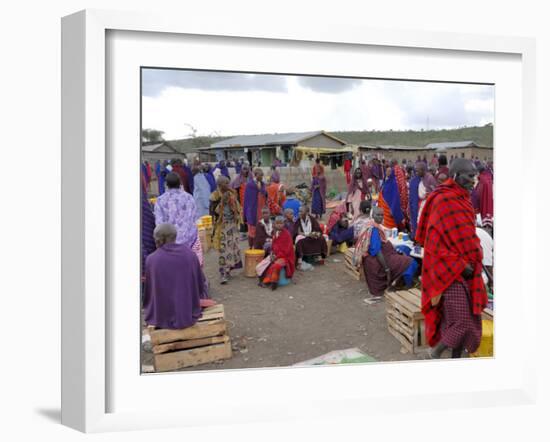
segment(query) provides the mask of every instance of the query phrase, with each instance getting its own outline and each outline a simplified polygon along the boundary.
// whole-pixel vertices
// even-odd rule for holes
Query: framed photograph
[[[536,383],[532,355],[536,325],[531,314],[536,285],[521,266],[534,247],[527,244],[530,213],[520,209],[516,217],[506,216],[507,201],[514,200],[522,208],[536,206],[525,186],[507,186],[503,178],[515,174],[525,158],[533,155],[534,72],[534,42],[530,39],[405,31],[397,33],[366,28],[264,27],[210,24],[201,18],[181,25],[177,18],[93,10],[66,16],[62,23],[62,220],[62,423],[85,432],[257,422],[467,407],[533,403]],[[382,207],[382,181],[369,168],[383,159],[389,178],[394,166],[414,176],[416,163],[432,163],[436,180],[442,156],[487,165],[494,161],[494,267],[490,285],[499,293],[498,306],[491,310],[493,357],[429,359],[420,312],[421,294],[402,277],[408,299],[402,302],[393,294],[376,300],[377,286],[366,265],[360,271],[348,249],[358,244],[331,235],[330,214],[341,206],[349,216],[342,230],[360,217],[360,202],[351,199],[355,169],[370,174],[364,180],[372,206]],[[189,242],[182,256],[185,271],[164,272],[169,266],[157,252],[143,253],[143,203],[153,216],[148,238],[158,248]],[[190,300],[180,316],[167,314],[155,296],[178,283]],[[278,198],[281,183],[285,198],[298,200],[305,209],[286,220],[299,230],[288,234],[291,253],[279,252],[284,223],[284,201]],[[257,245],[258,226],[264,216],[258,199],[251,207],[246,195],[249,181],[260,190],[273,185],[275,198],[265,191],[264,242]],[[437,129],[477,127],[489,142],[442,138]],[[194,201],[193,215],[176,222],[165,196],[171,193],[180,201]],[[397,239],[389,228],[379,234],[395,247],[407,244],[410,222]],[[394,127],[405,136],[387,135],[388,142],[366,139],[364,132],[393,132]],[[423,253],[412,240],[402,270]],[[505,235],[513,230],[522,246],[512,254]],[[244,164],[257,179],[237,182]],[[219,211],[219,207],[233,207],[225,195],[234,195],[240,210]],[[190,185],[209,188],[203,200]],[[320,224],[317,238],[309,223]]]

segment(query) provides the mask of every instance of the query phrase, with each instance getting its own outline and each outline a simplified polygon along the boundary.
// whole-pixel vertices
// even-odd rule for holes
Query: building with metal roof
[[[284,163],[291,163],[295,156],[295,151],[297,147],[317,149],[327,149],[333,151],[343,150],[347,143],[324,131],[314,131],[310,132],[301,132],[274,134],[252,135],[239,136],[230,138],[214,143],[207,148],[202,148],[198,151],[214,151],[218,160],[225,159],[237,159],[241,156],[247,158],[251,164],[256,164],[260,162],[264,165],[271,165],[275,158],[279,158]]]
[[[431,143],[425,146],[428,148],[435,149],[438,154],[445,154],[449,160],[456,158],[478,159],[482,161],[488,161],[493,159],[493,147],[482,146],[472,141],[454,141],[452,142],[447,142]]]
[[[158,160],[170,160],[176,158],[183,160],[187,156],[183,153],[180,153],[172,146],[166,141],[160,142],[148,142],[142,143],[141,149],[142,155],[142,161],[156,162]]]

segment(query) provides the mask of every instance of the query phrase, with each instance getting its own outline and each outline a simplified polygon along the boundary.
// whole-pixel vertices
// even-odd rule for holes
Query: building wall
[[[493,149],[469,147],[470,148],[464,148],[448,149],[444,151],[440,151],[440,153],[445,153],[445,154],[449,160],[451,157],[458,158],[464,158],[469,159],[477,157],[482,161],[487,161],[493,159]]]
[[[166,160],[170,160],[174,158],[178,158],[182,160],[187,157],[183,154],[171,152],[142,152],[142,161],[156,162],[158,160],[162,161]]]
[[[389,160],[396,159],[400,164],[403,159],[415,162],[420,154],[422,160],[425,154],[428,161],[432,158],[434,154],[434,150],[417,150],[413,151],[397,150],[382,149],[370,150],[365,150],[361,149],[361,153],[364,155],[379,155],[384,158]]]
[[[325,147],[334,148],[343,147],[342,144],[330,138],[323,134],[319,135],[303,141],[298,144],[302,146],[313,147]]]

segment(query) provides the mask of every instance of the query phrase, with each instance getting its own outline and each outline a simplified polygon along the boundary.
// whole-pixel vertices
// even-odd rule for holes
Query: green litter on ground
[[[344,364],[365,363],[376,362],[376,359],[369,355],[363,352],[358,348],[348,348],[350,349],[337,350],[330,352],[315,358],[294,364],[296,366],[301,366],[334,365]]]

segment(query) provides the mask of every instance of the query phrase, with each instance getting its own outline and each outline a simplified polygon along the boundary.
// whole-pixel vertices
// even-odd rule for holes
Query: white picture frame
[[[534,157],[535,47],[533,39],[414,31],[395,32],[369,28],[294,26],[278,23],[268,26],[251,22],[241,25],[210,23],[204,18],[182,21],[177,17],[137,13],[87,10],[62,18],[62,414],[62,424],[86,432],[206,425],[215,417],[220,422],[236,422],[230,411],[221,406],[204,417],[199,406],[196,410],[153,407],[149,410],[113,410],[108,398],[115,386],[109,374],[113,356],[109,343],[109,323],[118,320],[107,301],[110,259],[109,244],[113,239],[110,228],[112,204],[108,181],[112,176],[106,119],[113,117],[107,107],[110,77],[106,76],[108,48],[106,37],[108,32],[139,32],[157,36],[193,36],[248,40],[252,46],[266,42],[273,46],[306,44],[331,46],[336,51],[369,46],[382,51],[398,47],[402,51],[427,50],[432,54],[470,54],[482,61],[483,55],[498,54],[519,60],[521,72],[519,103],[521,118],[518,131],[514,132],[520,145],[520,158]],[[505,341],[499,346],[499,336],[514,338],[505,325],[509,314],[505,302],[498,309],[496,321],[496,359],[489,361],[475,361],[476,367],[469,361],[400,363],[374,367],[330,367],[308,372],[308,376],[330,385],[342,377],[342,395],[332,394],[328,399],[315,395],[314,384],[304,383],[302,394],[312,394],[301,402],[275,397],[271,407],[260,401],[258,388],[278,378],[281,383],[303,381],[303,369],[256,370],[250,383],[251,393],[244,392],[232,405],[238,416],[237,422],[253,422],[367,413],[374,408],[365,398],[377,397],[377,411],[395,413],[410,410],[424,410],[505,404],[534,404],[536,385],[534,358],[535,321],[526,319],[529,305],[535,305],[535,280],[520,278],[516,283],[521,292],[515,299],[518,314],[516,321],[523,331],[524,350],[518,363],[500,380],[487,387],[469,390],[463,386],[452,392],[413,388],[401,395],[396,387],[382,393],[370,385],[374,394],[344,379],[356,379],[368,369],[377,376],[381,369],[398,376],[404,369],[420,379],[428,364],[437,364],[441,369],[465,382],[481,367],[489,370],[498,366],[500,355],[506,360]],[[210,380],[220,389],[241,386],[246,371],[226,373],[188,373],[162,376],[162,383]],[[521,187],[513,191],[523,207],[536,207],[536,195]],[[498,249],[499,224],[495,228],[497,266],[505,260],[506,251]],[[525,241],[518,252],[524,264],[534,246]],[[519,232],[535,216],[532,212],[522,211]],[[496,151],[496,168],[510,166]],[[495,134],[495,150],[507,144]],[[160,383],[161,375],[139,382]],[[496,210],[499,214],[499,195],[497,178]],[[495,125],[498,129],[500,116],[497,111]],[[128,379],[140,374],[130,371]],[[256,69],[252,60],[249,71]],[[495,285],[500,277],[497,269]]]

